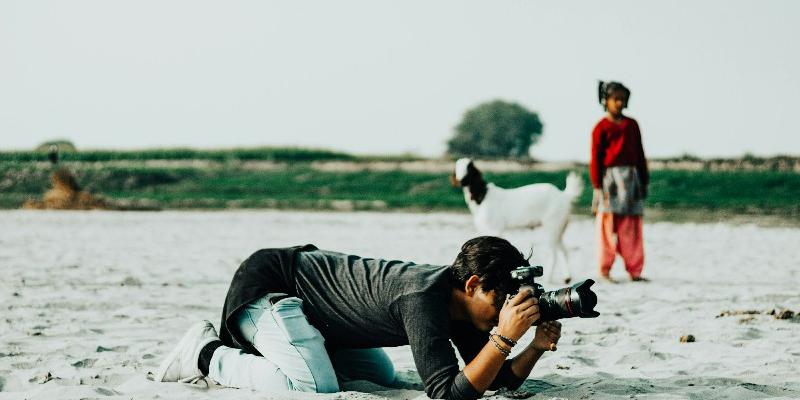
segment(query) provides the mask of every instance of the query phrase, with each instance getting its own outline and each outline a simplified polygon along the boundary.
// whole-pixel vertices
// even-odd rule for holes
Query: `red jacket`
[[[593,187],[601,189],[603,176],[606,168],[614,166],[636,166],[642,185],[649,185],[649,174],[643,149],[639,127],[635,119],[624,117],[620,122],[611,122],[606,118],[601,119],[594,128],[592,135],[590,170],[590,175]]]

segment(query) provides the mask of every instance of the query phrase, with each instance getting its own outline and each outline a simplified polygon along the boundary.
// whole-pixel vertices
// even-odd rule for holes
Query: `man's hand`
[[[561,323],[557,321],[549,321],[543,323],[536,328],[535,336],[532,343],[533,348],[540,351],[557,351],[557,343],[561,336]]]
[[[519,293],[512,298],[508,299],[499,313],[497,329],[498,333],[514,340],[519,340],[524,334],[540,317],[538,304],[538,300],[532,294],[532,288],[522,286]]]

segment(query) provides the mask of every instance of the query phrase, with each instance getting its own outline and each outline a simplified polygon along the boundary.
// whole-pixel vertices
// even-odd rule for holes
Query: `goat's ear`
[[[481,176],[481,172],[477,169],[472,161],[470,161],[467,167],[467,176],[474,177]]]

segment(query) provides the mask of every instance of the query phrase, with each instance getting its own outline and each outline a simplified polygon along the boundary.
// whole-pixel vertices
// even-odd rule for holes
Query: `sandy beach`
[[[346,213],[259,211],[121,213],[101,211],[82,212],[0,211],[0,400],[11,399],[343,399],[424,399],[408,347],[387,349],[407,387],[393,390],[362,382],[348,384],[345,392],[326,395],[292,393],[273,395],[213,386],[152,382],[146,378],[192,323],[205,318],[217,325],[226,289],[237,265],[258,248],[314,243],[317,247],[362,255],[437,264],[450,264],[462,242],[476,235],[468,214]],[[650,283],[628,283],[619,259],[611,274],[623,283],[597,285],[601,318],[564,320],[563,336],[557,352],[546,354],[519,392],[488,393],[496,398],[573,399],[723,399],[800,398],[800,318],[780,319],[766,313],[774,309],[800,311],[800,229],[759,227],[752,225],[645,223],[646,274]],[[570,250],[573,275],[580,279],[594,277],[593,220],[577,217],[567,229],[565,241]],[[506,236],[525,253],[541,238],[535,232],[515,231]],[[691,334],[696,341],[682,344],[679,338]],[[546,289],[558,289],[558,284],[544,282]],[[533,261],[546,261],[535,251]],[[758,314],[737,314],[751,309]]]

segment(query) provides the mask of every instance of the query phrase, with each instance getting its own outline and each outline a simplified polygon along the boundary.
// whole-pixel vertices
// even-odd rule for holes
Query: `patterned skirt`
[[[632,166],[616,166],[607,168],[603,177],[602,187],[603,199],[598,199],[598,212],[609,213],[620,215],[643,215],[644,198],[642,185],[636,167]]]

